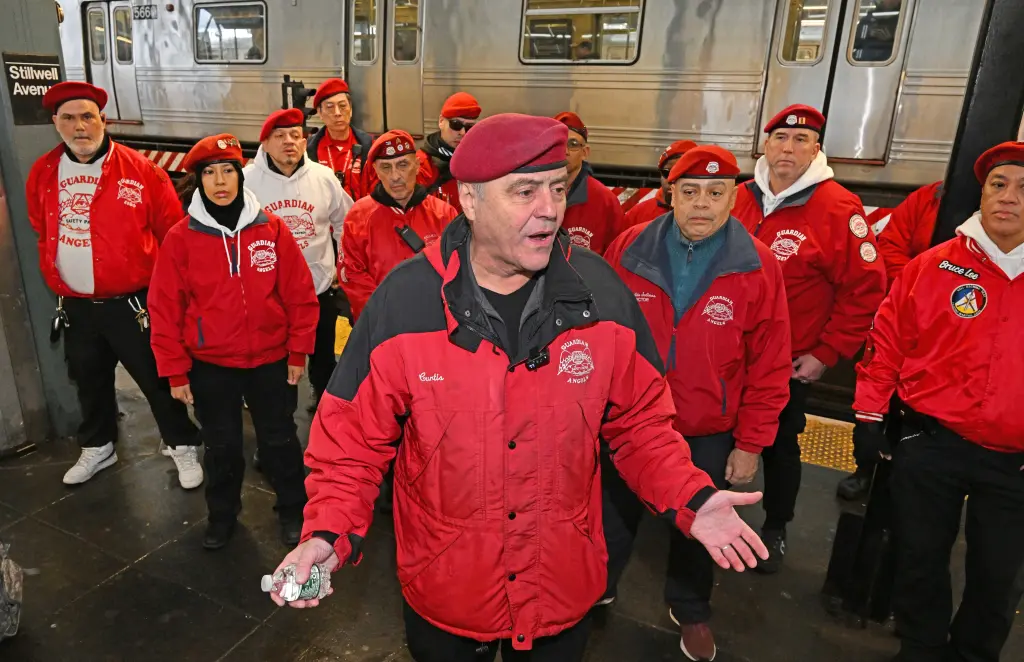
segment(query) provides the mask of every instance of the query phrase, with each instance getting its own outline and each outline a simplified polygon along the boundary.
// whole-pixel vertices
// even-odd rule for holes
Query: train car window
[[[195,60],[200,63],[222,64],[227,63],[256,64],[266,62],[266,6],[262,3],[234,3],[230,4],[202,4],[194,7],[195,44]]]
[[[823,55],[823,48],[827,16],[829,10],[830,0],[791,0],[785,22],[785,32],[780,48],[779,60],[788,64],[811,65],[820,61]]]
[[[859,0],[857,18],[851,43],[849,57],[850,63],[879,65],[891,62],[893,58],[902,15],[902,0]]]
[[[643,0],[525,0],[522,35],[521,61],[525,63],[540,63],[580,64],[605,63],[630,64],[636,61],[639,54],[640,28]]]
[[[419,54],[419,41],[420,20],[419,9],[420,5],[419,0],[396,0],[393,6],[393,58],[395,62],[404,63],[412,63],[417,61]]]
[[[91,9],[88,13],[88,25],[91,63],[100,64],[107,62],[106,47],[107,43],[106,20],[105,10],[101,9]]]
[[[133,61],[133,50],[132,17],[130,8],[126,7],[114,8],[113,15],[115,39],[115,56],[118,63],[123,64],[131,64]]]
[[[369,64],[375,62],[377,58],[377,18],[378,0],[352,0],[351,8],[352,24],[351,59],[353,63],[362,64]]]

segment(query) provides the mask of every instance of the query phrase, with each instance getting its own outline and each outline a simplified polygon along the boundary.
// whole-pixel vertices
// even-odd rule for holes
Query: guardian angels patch
[[[876,261],[878,256],[876,248],[870,242],[864,241],[859,248],[859,254],[864,261],[868,263],[872,263]]]
[[[951,297],[951,303],[955,314],[962,318],[968,319],[976,317],[982,313],[987,304],[987,293],[982,286],[974,283],[959,285],[953,291]]]
[[[860,239],[864,239],[867,235],[869,231],[869,227],[865,219],[860,214],[854,214],[849,221],[849,228],[854,236]]]

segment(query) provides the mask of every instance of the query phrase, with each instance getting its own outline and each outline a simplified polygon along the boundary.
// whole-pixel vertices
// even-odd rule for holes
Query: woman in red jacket
[[[234,136],[223,134],[202,139],[187,155],[183,165],[197,180],[186,217],[168,232],[155,266],[149,301],[152,324],[152,344],[160,376],[169,378],[174,398],[195,406],[205,442],[206,494],[209,516],[203,547],[217,550],[229,542],[241,504],[241,489],[245,465],[242,448],[242,397],[249,405],[264,470],[276,492],[282,539],[287,546],[298,544],[305,500],[303,459],[293,417],[297,401],[297,386],[308,354],[313,351],[319,308],[309,269],[288,227],[277,216],[263,212],[254,194],[243,187],[241,146]]]

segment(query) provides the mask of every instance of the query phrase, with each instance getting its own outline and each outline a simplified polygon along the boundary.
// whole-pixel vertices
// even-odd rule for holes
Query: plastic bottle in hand
[[[261,589],[265,592],[278,594],[284,600],[288,602],[299,600],[324,599],[330,590],[330,573],[323,564],[314,564],[310,569],[309,579],[303,584],[298,583],[295,575],[296,565],[291,564],[280,569],[273,575],[264,575],[261,581]]]

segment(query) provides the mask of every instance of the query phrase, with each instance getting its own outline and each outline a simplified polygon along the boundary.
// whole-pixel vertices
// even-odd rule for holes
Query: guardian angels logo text
[[[580,339],[574,339],[562,344],[557,375],[568,374],[567,382],[571,384],[581,384],[587,381],[594,368],[591,351],[587,342]]]
[[[798,231],[785,229],[778,232],[770,248],[779,261],[785,261],[797,254],[803,241],[806,241],[806,236]]]
[[[118,181],[118,194],[117,199],[123,201],[125,205],[133,208],[142,203],[142,194],[144,185],[132,179],[123,178]]]
[[[250,253],[250,266],[255,267],[257,271],[263,273],[271,271],[275,268],[277,261],[276,248],[273,242],[266,240],[258,240],[247,246]]]
[[[734,305],[732,300],[723,296],[716,295],[709,298],[708,302],[705,307],[703,313],[711,324],[722,326],[734,319]]]
[[[571,242],[576,245],[589,249],[591,247],[591,243],[594,233],[586,228],[575,226],[565,229],[570,236]]]

